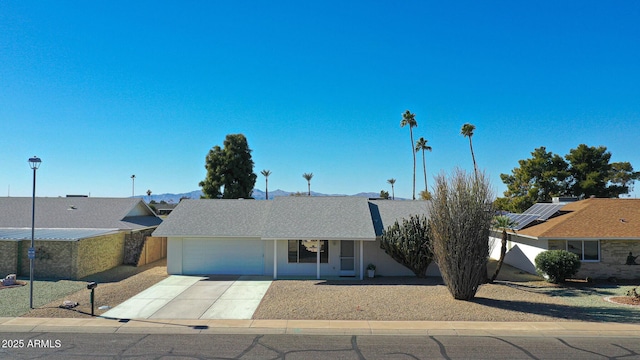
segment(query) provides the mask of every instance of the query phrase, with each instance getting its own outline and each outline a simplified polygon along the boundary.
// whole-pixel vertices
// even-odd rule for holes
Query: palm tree
[[[152,192],[149,188],[147,191],[148,199],[148,204],[151,200],[150,197],[152,193]]]
[[[394,189],[394,185],[396,181],[396,179],[392,178],[387,180],[388,183],[391,184],[392,188],[392,200],[395,200]]]
[[[503,216],[496,216],[493,220],[492,227],[497,230],[502,230],[502,234],[500,255],[495,272],[489,281],[490,284],[496,279],[501,268],[503,264],[506,253],[507,247],[507,241],[508,237],[507,230],[512,229],[517,225],[512,219],[506,216],[502,215]]]
[[[415,115],[408,110],[403,113],[403,118],[401,121],[400,126],[403,127],[407,125],[409,126],[410,130],[411,145],[413,158],[413,200],[417,199],[416,198],[415,193],[415,175],[416,161],[415,150],[414,152],[415,147],[412,132],[412,127],[417,127],[417,123],[415,119]]]
[[[313,176],[313,173],[305,173],[301,176],[303,176],[303,178],[307,180],[308,184],[308,196],[311,196],[310,189],[310,182]]]
[[[263,170],[262,169],[261,173],[265,178],[265,186],[266,200],[268,200],[269,199],[268,194],[268,178],[271,174],[272,172],[269,170],[265,170],[267,169]]]
[[[473,149],[472,144],[472,138],[475,127],[474,125],[469,123],[465,123],[462,127],[461,129],[461,133],[464,137],[468,137],[469,139],[471,153],[474,167],[474,172],[477,178],[477,167]]]
[[[421,136],[417,142],[416,143],[415,148],[415,152],[422,151],[423,163],[424,176],[425,186],[425,192],[428,193],[427,176],[426,168],[425,155],[425,150],[432,152],[432,147],[428,145],[427,144],[428,140],[427,140],[422,137]]]

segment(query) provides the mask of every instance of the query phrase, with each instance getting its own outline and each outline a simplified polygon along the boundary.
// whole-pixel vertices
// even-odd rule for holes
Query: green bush
[[[536,268],[538,273],[546,278],[548,282],[556,283],[563,282],[577,273],[581,265],[578,255],[564,250],[549,250],[541,253],[536,256],[535,261]]]

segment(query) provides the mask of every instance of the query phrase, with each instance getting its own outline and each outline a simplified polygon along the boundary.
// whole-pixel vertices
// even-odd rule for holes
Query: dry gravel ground
[[[533,275],[525,274],[510,266],[504,266],[496,283],[482,285],[472,301],[454,300],[440,278],[419,279],[383,277],[350,282],[339,280],[324,281],[314,280],[290,280],[274,282],[264,297],[253,318],[260,319],[378,320],[472,321],[562,321],[575,320],[625,322],[640,322],[640,308],[609,303],[604,300],[605,296],[622,295],[631,287],[617,284],[574,282],[563,286],[550,284]]]
[[[110,270],[90,276],[83,280],[95,281],[99,284],[95,290],[94,309],[94,315],[100,315],[109,309],[99,310],[98,307],[104,305],[114,307],[167,277],[166,264],[166,258],[140,267],[122,265]],[[22,316],[27,317],[73,318],[91,318],[90,292],[86,288],[30,311]],[[79,303],[79,306],[72,309],[65,309],[58,307],[66,300]]]
[[[380,277],[362,280],[284,280],[274,281],[254,315],[254,319],[393,320],[469,321],[555,321],[580,320],[622,322],[640,322],[640,308],[609,303],[603,300],[605,296],[622,296],[633,286],[603,283],[591,284],[576,282],[562,286],[546,283],[539,278],[505,265],[501,271],[499,282],[481,286],[475,299],[471,301],[455,301],[440,278],[419,279],[408,277]],[[98,310],[98,306],[104,305],[115,306],[167,277],[166,260],[137,268],[122,266],[90,277],[99,283],[96,293],[95,315],[100,315],[107,310]],[[90,317],[89,291],[84,289],[27,313],[25,317]],[[62,309],[58,307],[65,299],[81,303],[73,310]]]

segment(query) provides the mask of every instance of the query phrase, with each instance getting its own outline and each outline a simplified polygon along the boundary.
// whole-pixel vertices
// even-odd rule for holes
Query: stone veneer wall
[[[16,274],[18,269],[18,253],[19,241],[0,241],[0,278],[4,278],[7,274]]]
[[[619,279],[640,279],[640,265],[630,265],[626,265],[626,260],[629,252],[632,252],[634,256],[640,255],[640,240],[600,240],[600,262],[583,262],[577,276],[579,278],[583,278],[590,277],[598,279],[606,279],[612,277]],[[565,240],[549,240],[549,249],[566,249]],[[635,261],[640,264],[640,256]]]
[[[125,241],[124,264],[133,265],[138,265],[145,243],[146,238],[150,236],[155,229],[154,228],[135,231],[126,234]]]
[[[119,265],[123,264],[125,235],[122,231],[117,233],[99,236],[91,238],[83,239],[77,242],[77,255],[74,260],[74,264],[76,271],[75,278],[81,278],[103,271],[107,270]]]

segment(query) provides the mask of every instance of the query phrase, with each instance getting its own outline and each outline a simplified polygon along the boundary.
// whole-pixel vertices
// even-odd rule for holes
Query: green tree
[[[399,263],[410,269],[417,277],[422,278],[426,277],[426,270],[433,259],[433,255],[430,248],[430,238],[429,225],[425,216],[418,216],[414,215],[407,219],[402,219],[402,225],[397,221],[383,232],[380,243],[380,247],[395,260]]]
[[[518,213],[522,212],[538,202],[551,202],[553,196],[568,195],[568,189],[567,180],[569,176],[568,164],[562,157],[551,152],[547,152],[545,147],[541,147],[533,150],[531,159],[519,160],[519,167],[513,169],[511,175],[505,174],[500,175],[501,179],[508,189],[504,193],[506,200],[497,199],[496,204],[500,209]]]
[[[381,190],[380,193],[380,198],[384,199],[388,199],[389,197],[389,192],[384,190]]]
[[[429,142],[421,136],[416,143],[415,146],[415,152],[422,151],[423,169],[424,174],[425,190],[428,194],[427,174],[426,167],[425,154],[425,150],[430,152],[432,151],[432,147],[426,144]]]
[[[604,146],[592,147],[581,144],[564,157],[548,152],[545,147],[535,149],[530,159],[518,160],[519,166],[513,169],[511,175],[501,174],[502,181],[507,185],[507,189],[504,193],[504,198],[498,198],[495,203],[497,208],[513,212],[522,212],[537,202],[550,202],[554,196],[574,196],[582,199],[591,196],[607,198],[616,197],[622,194],[628,193],[633,186],[634,181],[640,178],[640,172],[634,172],[630,162],[622,162],[610,163],[611,154]]]
[[[230,199],[245,198],[251,198],[252,193],[257,176],[253,171],[254,162],[251,157],[251,150],[248,145],[247,140],[243,134],[228,134],[224,142],[224,149],[217,145],[212,148],[206,156],[205,167],[207,171],[205,179],[199,183],[203,193],[203,198],[215,199],[220,198]]]
[[[265,178],[265,192],[266,200],[268,200],[269,199],[268,194],[268,178],[271,174],[272,172],[269,170],[265,170],[267,169],[263,170],[262,169],[261,173]]]
[[[392,178],[390,179],[388,179],[387,182],[391,185],[392,189],[392,200],[395,200],[394,185],[396,181],[396,179]]]
[[[629,192],[629,185],[639,178],[639,174],[633,171],[631,164],[627,162],[610,163],[611,154],[605,146],[591,147],[581,143],[577,148],[571,150],[565,157],[569,163],[570,167],[570,186],[572,195],[581,198],[587,198],[591,196],[608,198],[615,197]]]
[[[415,200],[416,198],[415,191],[416,193],[415,187],[416,167],[416,163],[415,148],[412,129],[417,126],[417,122],[415,119],[415,115],[408,110],[403,113],[403,117],[400,124],[401,127],[409,126],[410,132],[411,145],[413,160],[413,188],[412,199]]]
[[[478,171],[472,144],[472,137],[476,128],[475,125],[469,123],[465,123],[462,127],[461,129],[461,133],[464,137],[468,137],[469,139],[470,150],[471,152],[474,168],[474,172],[477,176]]]
[[[303,173],[302,177],[306,180],[307,180],[308,184],[308,196],[311,196],[310,187],[310,182],[313,177],[313,173]]]
[[[481,283],[487,281],[487,273],[486,266],[489,254],[488,240],[491,221],[494,213],[492,205],[493,195],[491,191],[489,182],[484,173],[469,175],[464,170],[456,169],[450,178],[443,174],[437,177],[432,200],[430,204],[430,222],[432,250],[444,281],[453,297],[459,300],[471,300],[475,295]]]
[[[494,282],[498,275],[500,271],[503,264],[507,249],[507,243],[508,237],[507,230],[512,229],[517,225],[512,219],[506,216],[496,216],[491,224],[494,229],[502,232],[501,245],[500,256],[498,260],[495,272],[489,280],[490,283]]]

